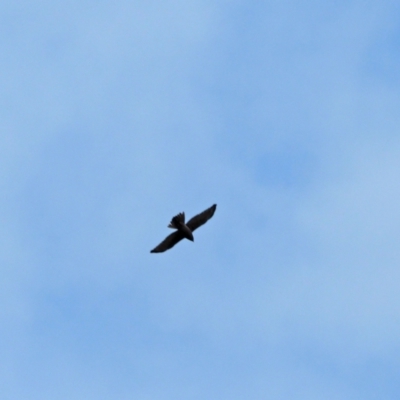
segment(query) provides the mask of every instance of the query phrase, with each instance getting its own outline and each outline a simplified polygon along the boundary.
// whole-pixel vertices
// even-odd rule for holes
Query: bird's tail
[[[183,212],[173,217],[168,227],[174,229],[178,229],[180,225],[184,224],[185,222],[185,216],[184,212]]]

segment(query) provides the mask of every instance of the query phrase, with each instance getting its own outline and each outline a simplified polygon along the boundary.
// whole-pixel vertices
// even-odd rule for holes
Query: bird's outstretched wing
[[[197,215],[190,219],[186,224],[192,232],[204,224],[214,215],[217,206],[215,203],[214,205]]]
[[[156,253],[163,252],[171,248],[181,240],[185,237],[184,236],[181,231],[176,231],[166,237],[161,243],[152,250],[151,249],[151,253]]]

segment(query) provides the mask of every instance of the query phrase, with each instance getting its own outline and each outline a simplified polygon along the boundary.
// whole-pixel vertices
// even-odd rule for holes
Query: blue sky
[[[0,7],[1,22],[0,215],[0,386],[3,399],[22,400],[195,399],[397,400],[400,395],[400,248],[398,241],[400,230],[400,8],[396,1],[200,1],[55,1],[3,1]],[[190,217],[217,202],[215,218],[195,234],[195,244],[186,241],[165,254],[148,253],[167,233],[170,217],[183,210]]]

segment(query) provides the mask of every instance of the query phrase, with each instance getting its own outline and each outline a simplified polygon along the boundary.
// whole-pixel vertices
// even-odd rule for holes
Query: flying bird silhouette
[[[214,215],[217,206],[215,203],[214,205],[197,215],[192,218],[185,224],[185,216],[184,212],[180,213],[172,218],[171,222],[168,226],[169,228],[178,229],[168,236],[157,246],[150,253],[158,253],[163,252],[171,248],[175,245],[181,240],[185,238],[194,242],[194,238],[192,232],[204,224]]]

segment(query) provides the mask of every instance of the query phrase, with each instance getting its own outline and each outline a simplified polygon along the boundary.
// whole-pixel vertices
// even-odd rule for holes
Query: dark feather
[[[217,206],[215,203],[214,205],[197,215],[190,219],[186,224],[192,232],[207,222],[214,214]]]
[[[184,234],[180,231],[176,231],[166,237],[161,243],[152,250],[151,249],[151,253],[156,253],[163,252],[171,248],[184,238]]]
[[[168,226],[169,228],[178,229],[180,228],[178,227],[185,223],[185,213],[183,212],[173,217],[169,225]]]

